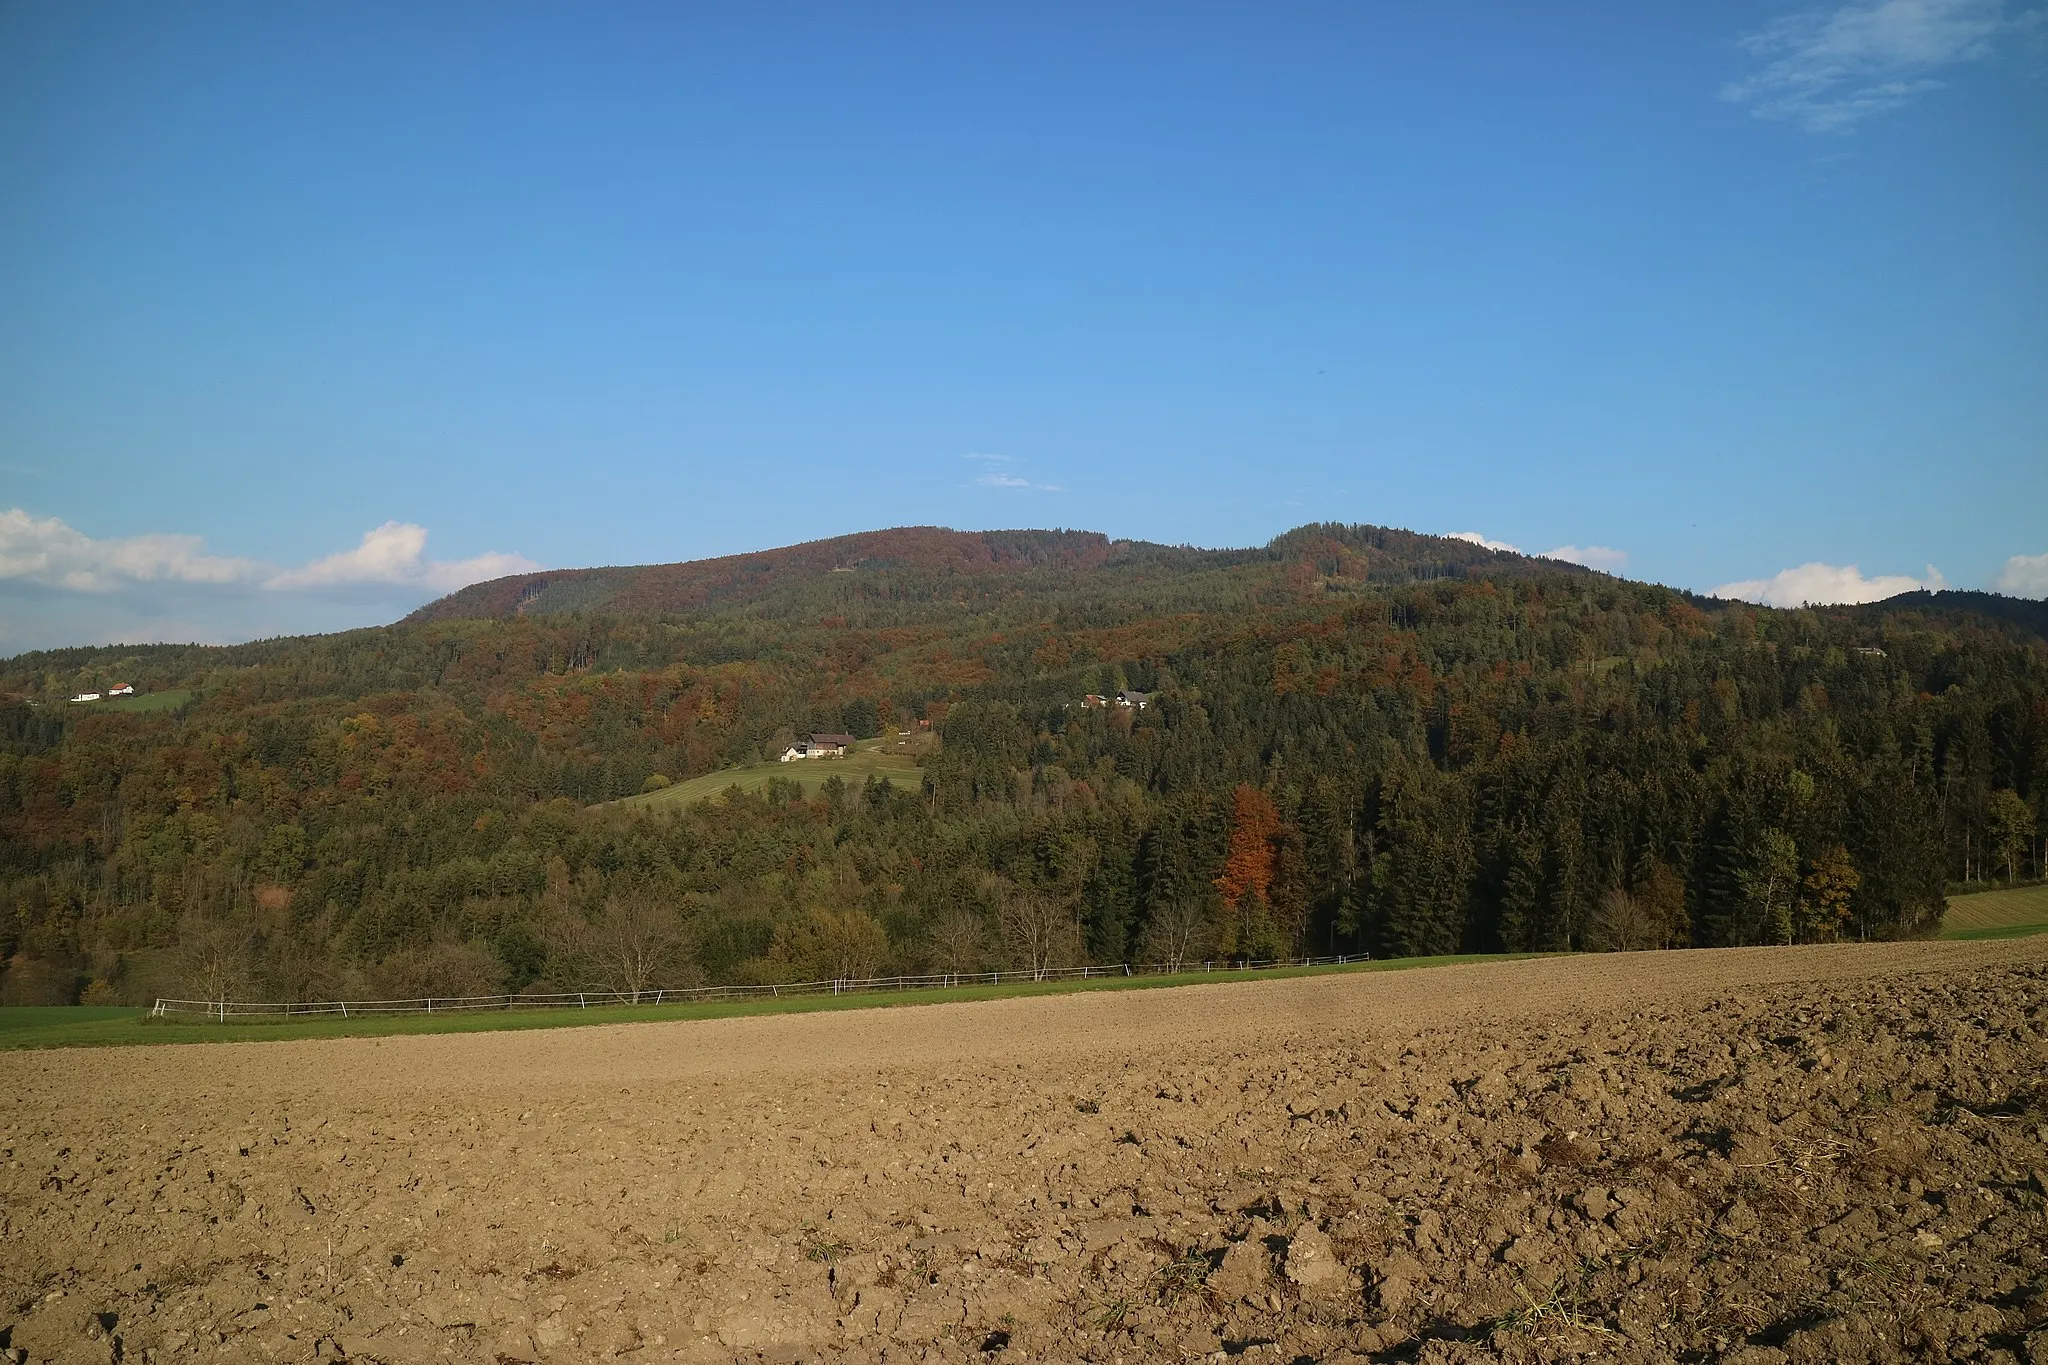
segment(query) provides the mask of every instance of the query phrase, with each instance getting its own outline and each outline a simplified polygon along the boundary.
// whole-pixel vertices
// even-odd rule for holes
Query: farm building
[[[842,757],[856,742],[854,736],[847,734],[819,733],[813,732],[807,739],[792,746],[782,755],[780,761],[787,762],[805,759]]]

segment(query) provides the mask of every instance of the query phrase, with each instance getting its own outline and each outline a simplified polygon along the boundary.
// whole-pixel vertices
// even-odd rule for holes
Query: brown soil
[[[561,1031],[5,1055],[0,1068],[0,1343],[18,1360],[965,1360],[1176,1360],[1229,1353],[1258,1360],[2048,1361],[2048,937],[2036,940],[1614,956],[894,1010]]]

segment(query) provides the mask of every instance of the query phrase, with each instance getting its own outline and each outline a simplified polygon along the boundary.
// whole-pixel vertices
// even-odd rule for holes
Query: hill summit
[[[1036,529],[965,531],[923,525],[870,531],[766,550],[677,563],[537,571],[474,584],[418,609],[409,622],[581,613],[631,617],[674,616],[756,603],[842,573],[888,581],[888,595],[902,601],[958,596],[963,580],[1033,580],[1032,586],[1054,589],[1088,578],[1168,577],[1300,558],[1362,581],[1391,583],[1537,568],[1554,572],[1590,572],[1580,566],[1496,551],[1465,540],[1374,526],[1304,525],[1254,549],[1204,549],[1113,538],[1096,531]],[[1025,586],[1008,581],[1003,592]]]

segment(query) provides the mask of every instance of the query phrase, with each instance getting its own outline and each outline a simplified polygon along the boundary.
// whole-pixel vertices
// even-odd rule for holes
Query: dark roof
[[[854,736],[847,734],[815,733],[809,735],[809,743],[816,745],[830,745],[844,747],[851,747],[856,741]]]

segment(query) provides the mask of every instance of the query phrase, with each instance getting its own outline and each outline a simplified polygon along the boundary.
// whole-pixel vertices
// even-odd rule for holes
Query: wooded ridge
[[[689,564],[529,573],[462,590],[389,627],[229,647],[153,646],[47,651],[0,662],[0,996],[24,1002],[260,992],[276,999],[809,979],[1131,959],[1649,947],[1914,935],[1932,930],[1948,882],[2038,876],[2048,765],[2048,651],[2031,604],[1977,594],[1917,595],[1872,607],[1774,612],[1392,528],[1323,524],[1241,551],[1162,546],[1073,531],[892,530]],[[767,784],[661,810],[609,804],[652,787],[776,758],[807,734],[932,734],[917,780]],[[158,711],[64,702],[117,676],[148,696],[191,695]],[[1145,706],[1084,702],[1143,692]]]

